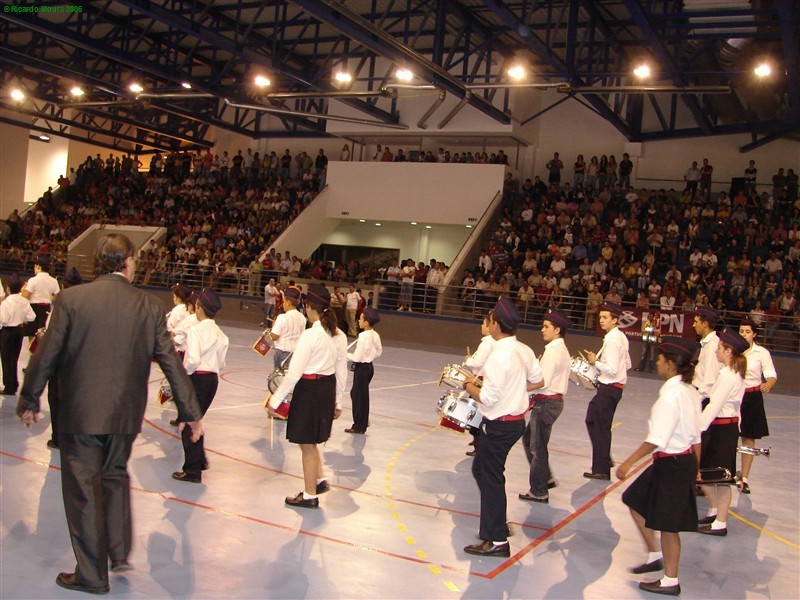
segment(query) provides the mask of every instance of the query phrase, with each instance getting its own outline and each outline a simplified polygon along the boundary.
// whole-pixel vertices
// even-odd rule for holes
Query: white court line
[[[379,368],[390,368],[399,370],[403,370],[421,372],[425,373],[426,372],[436,372],[435,370],[427,369],[423,369],[404,367],[393,365],[386,364],[382,363],[378,363]]]
[[[439,382],[438,380],[434,380],[434,381],[409,384],[376,388],[372,388],[371,391],[380,391],[413,387],[424,385],[438,384]]]

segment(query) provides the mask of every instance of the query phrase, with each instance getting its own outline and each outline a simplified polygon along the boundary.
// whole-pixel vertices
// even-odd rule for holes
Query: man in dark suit
[[[136,270],[134,245],[124,235],[108,234],[98,244],[95,256],[97,277],[94,282],[65,290],[56,300],[48,329],[30,362],[16,412],[27,427],[39,420],[40,397],[49,378],[55,377],[59,388],[60,413],[59,418],[62,473],[62,491],[70,536],[77,563],[75,572],[59,574],[55,583],[67,589],[103,594],[109,592],[108,573],[109,558],[113,572],[127,570],[132,538],[130,507],[130,483],[127,466],[133,442],[140,431],[146,407],[151,359],[155,358],[171,385],[181,424],[191,426],[194,440],[203,435],[200,409],[193,388],[167,334],[163,306],[154,298],[131,285]]]

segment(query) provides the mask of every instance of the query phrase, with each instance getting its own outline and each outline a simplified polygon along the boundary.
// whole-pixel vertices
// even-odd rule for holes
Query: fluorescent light
[[[24,94],[21,90],[17,89],[13,89],[10,94],[12,99],[16,101],[21,101],[25,99],[25,95]]]
[[[518,65],[512,65],[506,72],[509,77],[516,80],[520,80],[524,78],[526,74],[525,68],[521,65],[517,64]]]
[[[144,91],[144,88],[139,84],[135,82],[129,85],[129,90],[135,93],[140,93]]]
[[[417,224],[417,222],[412,222],[410,223],[412,226],[416,226]]]
[[[71,95],[75,96],[76,97],[80,97],[84,95],[86,93],[78,86],[73,86],[70,91]]]
[[[647,78],[651,76],[651,70],[649,65],[645,64],[641,64],[634,69],[633,72],[636,77],[642,79]]]
[[[346,84],[352,82],[352,76],[348,73],[343,71],[339,71],[334,74],[334,79],[339,83]]]
[[[759,77],[767,77],[771,75],[771,69],[770,65],[766,63],[761,63],[754,69],[754,73]]]
[[[192,89],[192,85],[188,82],[182,82],[181,85],[184,88],[188,90]]]
[[[360,223],[364,223],[366,222],[365,219],[360,219],[359,221]]]
[[[395,73],[395,77],[400,81],[408,82],[412,80],[414,76],[413,72],[406,68],[399,68]]]
[[[271,85],[271,82],[269,78],[265,76],[261,75],[257,75],[254,80],[255,84],[260,87],[265,87]]]
[[[426,225],[425,228],[427,229],[431,229],[433,228],[429,225]]]
[[[382,224],[380,223],[375,223],[375,226],[378,227],[382,226]]]
[[[44,142],[48,142],[50,141],[50,137],[46,135],[40,135],[39,134],[38,139]]]

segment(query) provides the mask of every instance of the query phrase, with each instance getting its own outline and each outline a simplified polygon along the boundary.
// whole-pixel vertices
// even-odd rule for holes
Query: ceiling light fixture
[[[192,89],[192,85],[188,82],[182,82],[181,85],[183,88],[188,90]]]
[[[395,76],[399,81],[408,82],[413,79],[414,75],[412,71],[406,68],[398,68],[396,72],[395,71]]]
[[[643,63],[635,68],[633,71],[634,74],[637,78],[642,79],[647,78],[651,76],[651,69],[649,65]]]
[[[348,73],[344,71],[337,71],[334,75],[334,79],[341,84],[348,84],[352,82],[352,76]]]
[[[762,63],[755,67],[754,72],[758,77],[767,77],[771,75],[772,71],[770,65],[766,63]]]
[[[520,80],[525,78],[526,74],[526,69],[522,65],[516,64],[507,69],[506,74],[511,78],[515,80]]]
[[[138,94],[144,91],[144,88],[138,83],[134,82],[129,85],[129,89],[130,91]]]
[[[72,96],[76,97],[80,97],[84,95],[85,93],[83,89],[78,86],[75,86],[71,88],[70,92]]]
[[[254,79],[255,85],[259,87],[266,87],[271,85],[271,82],[269,78],[265,76],[261,75],[257,75]]]
[[[13,89],[10,93],[11,98],[16,101],[21,101],[25,99],[25,95],[24,94],[21,90],[17,89]]]

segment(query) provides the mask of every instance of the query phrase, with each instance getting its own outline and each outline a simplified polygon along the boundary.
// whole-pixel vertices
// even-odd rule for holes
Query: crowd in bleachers
[[[508,173],[504,193],[503,217],[481,254],[478,264],[464,275],[462,297],[465,306],[480,309],[493,303],[499,294],[512,295],[532,323],[549,307],[571,310],[574,320],[592,329],[600,302],[604,299],[630,306],[692,309],[698,305],[712,305],[724,312],[748,313],[769,332],[780,316],[793,317],[800,328],[798,269],[800,265],[800,215],[796,179],[775,184],[772,191],[759,194],[753,185],[737,191],[731,198],[726,191],[711,192],[710,185],[687,185],[684,190],[638,190],[621,186],[619,172],[608,169],[602,181],[587,169],[576,169],[571,183],[562,183],[563,164],[557,154],[546,164],[548,184],[538,177],[520,184]]]

